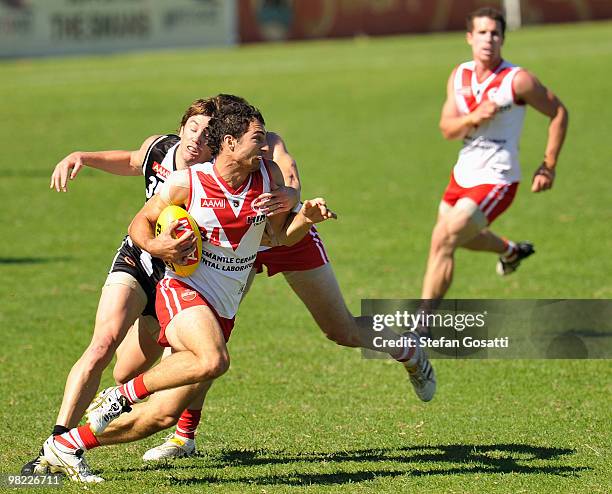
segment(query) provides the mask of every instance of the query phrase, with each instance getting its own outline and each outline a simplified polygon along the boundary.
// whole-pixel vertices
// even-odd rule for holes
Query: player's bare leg
[[[127,334],[119,346],[116,351],[116,362],[113,371],[113,376],[118,385],[126,382],[152,367],[155,362],[162,356],[163,348],[157,342],[160,330],[159,323],[154,317],[141,315],[132,327],[128,330]]]
[[[146,402],[134,405],[132,412],[123,415],[109,425],[105,431],[97,437],[101,445],[107,445],[137,441],[170,427],[176,424],[183,410],[195,399],[200,399],[210,387],[213,382],[204,382],[158,392],[152,395]]]
[[[286,280],[292,289],[308,309],[320,328],[329,339],[342,346],[370,349],[376,351],[383,351],[372,344],[372,323],[367,317],[354,317],[350,312],[347,307],[331,265],[326,264],[317,268],[301,271],[282,272]],[[257,274],[254,269],[250,272],[243,298],[247,294]],[[397,334],[385,328],[380,336],[390,339],[397,339]],[[382,353],[389,353],[392,358],[399,358],[401,350],[387,348]]]
[[[508,242],[501,237],[495,234],[488,229],[484,229],[479,232],[478,235],[461,245],[460,247],[475,251],[493,252],[501,255],[507,252],[508,246]]]
[[[229,368],[229,357],[222,329],[210,308],[202,305],[184,309],[171,320],[166,329],[166,338],[175,352],[150,370],[131,380],[123,386],[104,391],[88,410],[89,423],[57,436],[49,436],[43,447],[43,465],[54,471],[63,471],[73,480],[89,482],[99,481],[98,477],[92,475],[82,456],[82,452],[100,445],[99,438],[110,423],[118,418],[124,412],[131,410],[130,406],[143,400],[153,393],[194,384],[202,384],[201,392],[205,389],[204,385],[223,374]],[[173,404],[177,410],[182,410],[194,397],[188,393],[184,400]],[[141,428],[139,434],[151,433],[159,428]]]
[[[499,236],[492,232],[488,227],[488,220],[479,208],[475,202],[468,198],[461,198],[453,208],[443,201],[440,204],[438,222],[442,218],[456,210],[460,209],[470,215],[473,222],[477,225],[482,225],[482,228],[477,235],[460,244],[459,247],[465,248],[469,250],[491,252],[498,254],[499,258],[496,268],[497,273],[503,276],[514,272],[524,259],[535,253],[533,244],[527,241],[514,242]]]
[[[94,332],[91,342],[81,357],[74,365],[67,378],[63,399],[56,423],[69,428],[76,426],[98,390],[102,373],[111,360],[116,349],[124,337],[128,329],[138,317],[146,305],[146,296],[137,283],[131,286],[120,284],[108,284],[103,288],[98,307]]]
[[[62,403],[52,434],[59,435],[76,426],[83,415],[88,404],[95,395],[99,385],[102,372],[109,363],[116,348],[128,329],[146,305],[146,296],[136,279],[126,273],[116,272],[110,274],[102,290],[97,312],[93,336],[90,344],[81,357],[74,365],[67,378]],[[40,454],[22,467],[22,474],[46,473],[40,465],[42,448]]]
[[[194,393],[192,401],[183,409],[179,409],[167,403],[162,404],[164,408],[158,412],[151,412],[156,416],[161,417],[165,417],[169,427],[176,424],[175,431],[167,436],[163,443],[146,451],[143,456],[143,461],[155,461],[187,456],[195,454],[196,450],[195,437],[197,428],[200,422],[204,402],[213,380],[198,387],[199,392]],[[169,348],[165,349],[163,359],[170,355]],[[171,398],[167,391],[161,393],[169,399]],[[171,413],[166,411],[172,409]],[[156,393],[153,397],[157,397]]]
[[[88,418],[91,425],[91,431],[95,434],[100,434],[110,422],[114,420],[122,413],[129,410],[129,405],[141,401],[152,393],[185,385],[200,383],[220,377],[229,368],[229,356],[221,327],[211,309],[206,306],[200,305],[185,309],[174,316],[168,325],[165,334],[168,341],[175,353],[162,360],[159,364],[121,386],[104,390],[92,403],[88,409]]]
[[[284,272],[285,279],[307,308],[316,322],[327,338],[342,346],[371,349],[381,351],[372,344],[372,328],[370,324],[368,332],[367,324],[359,324],[348,309],[333,271],[329,263],[317,268],[303,271]],[[394,348],[392,357],[399,357],[399,352]],[[391,332],[385,336],[398,338],[395,333]]]
[[[486,224],[482,223],[482,214],[475,203],[469,199],[461,199],[454,207],[439,216],[432,233],[430,250],[425,277],[423,283],[421,298],[427,300],[437,300],[443,298],[451,285],[454,268],[454,254],[456,249],[477,237]]]
[[[346,306],[345,302],[330,264],[326,264],[318,268],[304,271],[296,271],[283,273],[290,286],[306,306],[321,329],[329,339],[343,346],[364,348],[386,353],[403,364],[407,371],[416,393],[422,401],[428,401],[432,399],[436,389],[435,375],[423,349],[418,346],[394,347],[379,348],[374,345],[372,323],[371,318],[367,317],[354,318]],[[398,335],[389,328],[385,327],[375,335],[387,340],[398,340]],[[414,339],[414,334],[409,336]]]
[[[132,276],[125,273],[112,273],[103,287],[97,311],[94,332],[90,344],[81,357],[74,365],[67,378],[62,404],[51,437],[64,433],[76,426],[84,413],[89,401],[94,397],[99,385],[102,373],[110,361],[117,347],[146,304],[146,295],[138,283]],[[71,476],[83,481],[96,482],[101,480],[92,474],[83,458],[79,457],[72,458]],[[43,447],[38,457],[25,465],[22,470],[31,470],[31,473],[46,473],[48,465],[43,460]]]
[[[94,447],[135,441],[149,436],[176,423],[183,407],[192,400],[194,396],[202,394],[210,383],[201,383],[163,391],[152,395],[150,400],[145,403],[135,405],[131,413],[122,415],[101,434],[94,436],[89,429],[89,424],[72,430],[69,434],[48,438],[43,447],[42,465],[50,471],[65,473],[72,480],[80,482],[99,482],[103,479],[93,474],[84,457],[82,452]]]
[[[330,263],[317,268],[304,271],[287,272],[283,273],[290,286],[306,306],[321,329],[328,338],[340,345],[349,347],[364,348],[387,353],[393,358],[412,365],[405,366],[409,371],[413,369],[420,355],[408,354],[405,349],[390,347],[383,349],[376,347],[373,343],[372,323],[370,317],[361,317],[355,318],[348,309]],[[187,410],[201,410],[208,388],[190,403]],[[375,334],[389,340],[398,338],[397,334],[388,328],[384,328],[381,332]],[[145,459],[156,459],[159,447],[166,450],[165,443],[160,446],[153,448],[145,453]],[[246,296],[254,280],[256,273],[253,269],[249,276],[244,294]],[[428,390],[427,401],[433,397],[433,393]],[[178,431],[172,435],[176,438]]]
[[[137,322],[131,328],[116,352],[117,360],[113,372],[114,379],[119,384],[126,382],[149,369],[163,353],[163,358],[167,358],[171,353],[170,348],[163,349],[157,342],[160,329],[156,319],[149,316],[141,316]],[[196,398],[170,422],[170,426],[179,422],[175,432],[170,434],[162,444],[146,451],[143,457],[144,461],[152,461],[187,456],[195,453],[195,433],[200,421],[203,405],[210,383],[202,393],[197,394]]]

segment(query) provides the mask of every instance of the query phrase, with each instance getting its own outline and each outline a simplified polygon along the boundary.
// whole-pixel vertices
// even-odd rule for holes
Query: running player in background
[[[568,122],[568,112],[560,100],[531,73],[504,60],[501,55],[501,48],[505,38],[505,20],[502,13],[492,8],[480,8],[467,17],[467,42],[471,46],[473,60],[459,65],[450,75],[447,85],[447,97],[442,109],[440,128],[445,139],[463,139],[463,146],[440,205],[438,218],[432,234],[430,252],[422,289],[422,298],[434,307],[435,301],[444,297],[452,281],[455,250],[459,247],[498,254],[497,273],[507,275],[515,271],[523,260],[535,252],[530,242],[513,242],[497,235],[488,226],[511,205],[521,178],[518,154],[518,146],[527,104],[549,118],[548,138],[543,161],[536,170],[532,180],[531,192],[540,192],[550,189],[554,183],[556,165],[566,133]]]

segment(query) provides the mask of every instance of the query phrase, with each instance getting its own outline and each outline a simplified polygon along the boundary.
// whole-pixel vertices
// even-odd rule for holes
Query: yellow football
[[[173,235],[174,238],[179,238],[191,231],[195,232],[196,244],[196,248],[188,258],[185,265],[176,264],[168,261],[164,261],[167,267],[182,277],[187,277],[194,273],[198,266],[202,255],[202,239],[199,228],[194,218],[184,209],[175,205],[169,205],[161,213],[156,224],[155,235],[157,236],[164,230],[174,221],[177,220],[178,224],[174,230]]]

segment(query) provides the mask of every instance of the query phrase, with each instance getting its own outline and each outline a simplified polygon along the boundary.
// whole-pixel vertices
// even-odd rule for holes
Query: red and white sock
[[[55,445],[61,450],[68,453],[75,453],[78,449],[86,451],[94,448],[100,446],[99,442],[91,430],[88,422],[86,425],[74,428],[63,434],[54,437]]]
[[[183,440],[188,439],[194,440],[195,434],[201,418],[202,410],[185,409],[183,412],[177,424],[175,432],[175,436]]]
[[[516,243],[510,240],[503,238],[506,248],[505,252],[501,256],[505,261],[509,261],[513,259],[517,253],[517,248]]]
[[[126,397],[129,403],[132,404],[140,402],[146,399],[151,393],[149,392],[144,384],[143,379],[144,374],[142,374],[120,386],[119,389],[119,393]]]

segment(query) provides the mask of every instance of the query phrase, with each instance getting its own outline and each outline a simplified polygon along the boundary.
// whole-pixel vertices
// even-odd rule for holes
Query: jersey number
[[[203,240],[205,240],[209,243],[213,245],[220,246],[221,242],[219,236],[220,231],[219,227],[214,227],[212,231],[209,235],[207,230],[204,227],[200,226],[200,232]]]
[[[160,187],[164,182],[160,180],[155,176],[149,176],[149,183],[146,190],[146,196],[147,200],[151,198],[153,195],[157,193]]]

